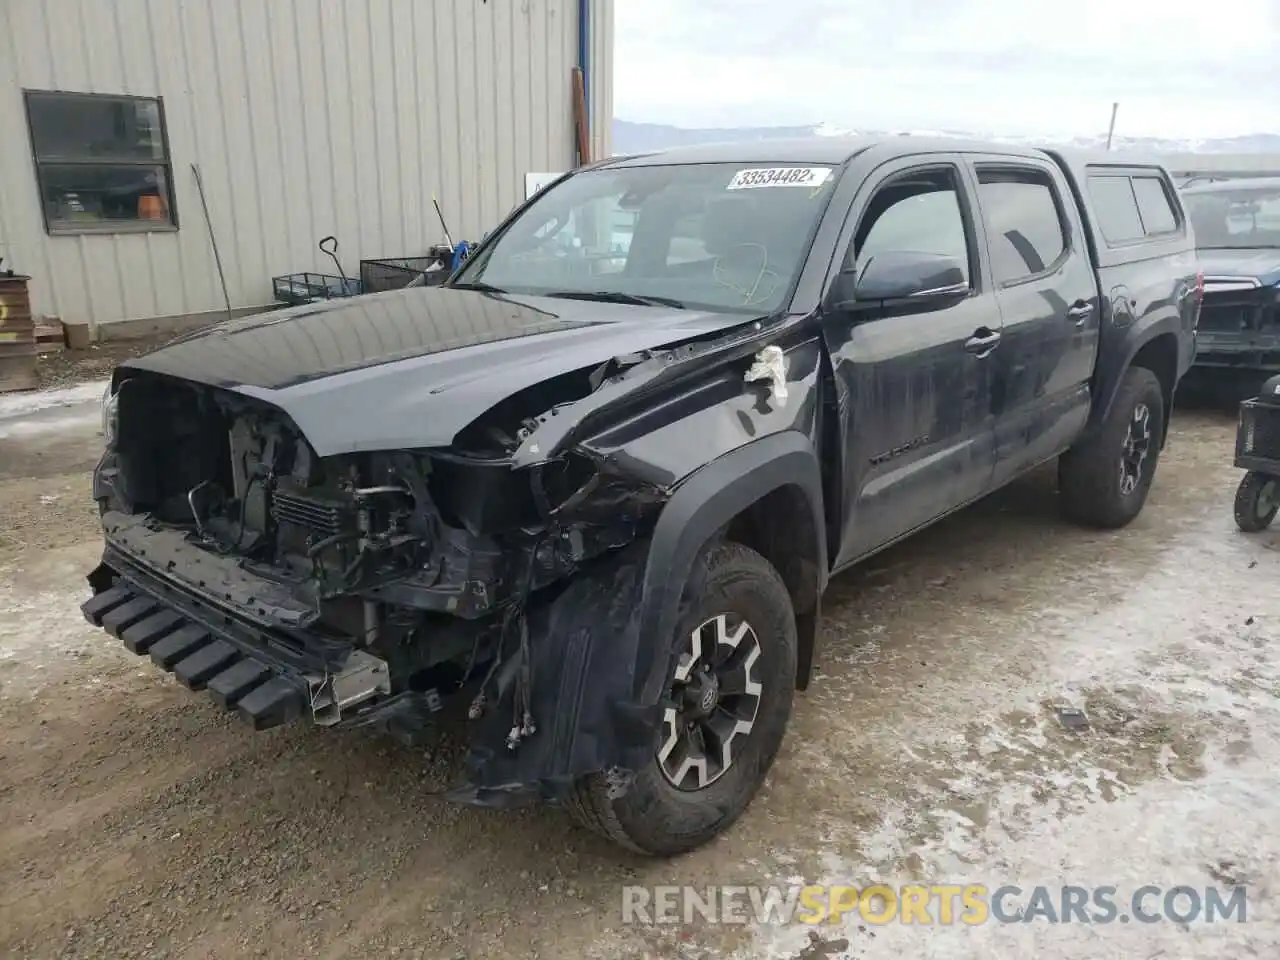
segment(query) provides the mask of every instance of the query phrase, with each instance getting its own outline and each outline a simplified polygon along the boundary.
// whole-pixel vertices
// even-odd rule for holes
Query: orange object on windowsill
[[[159,196],[152,194],[144,194],[139,197],[138,206],[138,218],[144,220],[164,220],[165,216],[163,204]]]

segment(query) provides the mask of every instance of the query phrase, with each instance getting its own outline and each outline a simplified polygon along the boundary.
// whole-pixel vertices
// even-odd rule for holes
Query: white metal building
[[[361,258],[419,256],[444,239],[431,199],[438,198],[454,239],[477,240],[525,196],[525,173],[567,170],[576,163],[572,69],[584,66],[592,157],[608,156],[612,105],[612,0],[0,0],[0,253],[6,267],[31,275],[32,312],[97,325],[152,318],[171,328],[223,309],[224,300],[192,166],[198,164],[233,308],[257,308],[271,303],[271,276],[307,270],[334,273],[333,264],[315,246],[326,235],[337,236],[344,268],[354,276]]]

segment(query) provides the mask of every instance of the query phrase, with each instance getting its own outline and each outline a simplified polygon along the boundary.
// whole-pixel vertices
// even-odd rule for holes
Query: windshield
[[[456,277],[456,285],[481,285],[513,293],[580,297],[767,314],[781,307],[803,264],[815,228],[836,179],[831,166],[772,166],[716,163],[612,168],[584,171],[541,193],[494,243],[471,260]]]
[[[1201,249],[1262,248],[1280,248],[1280,181],[1271,187],[1231,188],[1227,186],[1209,191],[1184,195],[1184,201],[1196,235],[1197,247]]]

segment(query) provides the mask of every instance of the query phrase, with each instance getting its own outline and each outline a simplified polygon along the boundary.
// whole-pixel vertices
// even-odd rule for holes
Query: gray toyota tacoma
[[[259,730],[302,719],[324,726],[378,728],[407,738],[455,715],[470,739],[468,771],[449,796],[483,806],[540,799],[562,805],[582,824],[633,850],[667,856],[699,846],[734,822],[757,792],[782,744],[795,693],[811,680],[823,590],[832,575],[1056,457],[1064,511],[1079,522],[1118,529],[1141,511],[1164,443],[1176,386],[1192,361],[1200,292],[1192,236],[1176,191],[1163,168],[983,143],[898,137],[759,142],[616,158],[564,175],[507,217],[447,283],[282,310],[218,325],[119,366],[104,404],[106,449],[93,479],[106,545],[82,610],[89,621]]]

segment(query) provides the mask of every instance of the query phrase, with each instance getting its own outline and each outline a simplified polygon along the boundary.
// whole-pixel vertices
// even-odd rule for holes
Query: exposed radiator
[[[271,513],[277,524],[291,524],[317,533],[324,537],[331,536],[354,529],[354,513],[350,504],[343,501],[293,492],[277,490],[272,496]]]

